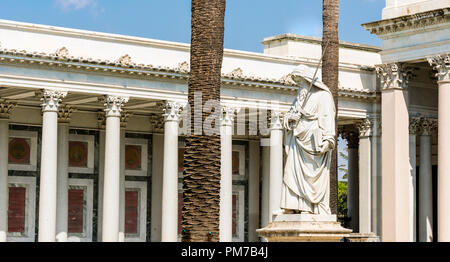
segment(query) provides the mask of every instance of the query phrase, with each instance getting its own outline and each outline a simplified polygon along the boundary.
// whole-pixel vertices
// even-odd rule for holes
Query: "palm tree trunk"
[[[204,129],[202,134],[194,134],[194,121],[199,123],[199,116],[195,116],[194,103],[194,93],[201,92],[202,100],[202,109],[207,100],[213,100],[217,116],[220,112],[220,98],[221,72],[223,55],[225,0],[191,0],[191,34],[190,69],[188,99],[191,110],[191,133],[186,136],[186,143],[184,163],[183,197],[182,224],[183,233],[182,242],[219,241],[219,220],[221,147],[220,134],[206,134]],[[203,123],[210,113],[203,111],[201,118]]]
[[[337,141],[337,126],[338,93],[339,53],[338,23],[339,17],[339,0],[323,0],[323,28],[322,49],[324,49],[324,45],[328,42],[328,46],[323,58],[322,69],[322,82],[328,86],[333,96],[336,110],[336,143]],[[337,214],[338,195],[337,170],[337,145],[332,155],[330,178],[330,207],[333,214]]]

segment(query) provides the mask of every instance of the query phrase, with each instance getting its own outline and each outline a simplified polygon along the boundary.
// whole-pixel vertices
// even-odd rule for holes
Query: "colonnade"
[[[416,223],[419,223],[419,241],[429,241],[433,240],[432,231],[432,225],[431,152],[430,133],[435,120],[424,117],[410,116],[409,108],[408,89],[409,82],[413,76],[412,72],[413,68],[407,63],[393,62],[377,66],[376,70],[381,80],[382,88],[382,192],[383,199],[382,212],[382,241],[417,241]],[[450,95],[449,53],[428,58],[428,62],[436,72],[438,91],[438,162],[438,186],[437,191],[438,201],[437,205],[438,223],[437,227],[438,241],[450,241],[450,202],[447,201],[450,197],[450,170],[450,137],[447,133],[450,127],[450,105],[447,100]],[[416,135],[420,135],[420,148],[419,179],[416,178]],[[416,184],[419,180],[419,206],[415,201],[415,196],[417,192]],[[418,221],[416,221],[416,210],[418,210]]]
[[[68,234],[68,159],[69,126],[70,118],[75,109],[62,103],[68,92],[54,90],[44,90],[42,100],[42,142],[39,202],[38,242],[67,242]],[[104,129],[100,135],[100,157],[105,158],[100,163],[99,213],[100,217],[99,222],[100,240],[106,242],[123,242],[125,237],[124,228],[124,176],[123,167],[124,153],[123,142],[125,135],[123,109],[129,98],[125,97],[107,95],[103,98],[105,106],[103,123]],[[164,124],[162,169],[161,211],[161,227],[160,231],[161,241],[177,241],[178,215],[178,142],[180,114],[185,104],[172,101],[165,101],[163,110]],[[220,241],[232,241],[232,129],[236,108],[223,107],[221,120],[222,124],[221,134],[222,160],[222,171],[220,213]],[[8,181],[8,123],[9,114],[16,103],[1,101],[0,124],[0,144],[2,151],[0,155],[0,180],[1,184],[0,195],[0,241],[7,241]],[[259,172],[253,171],[256,180],[259,184]],[[259,160],[252,165],[259,170]],[[260,143],[256,143],[258,150]],[[256,203],[252,203],[253,209]]]

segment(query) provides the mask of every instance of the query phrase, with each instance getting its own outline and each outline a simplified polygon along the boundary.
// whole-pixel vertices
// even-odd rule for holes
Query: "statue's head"
[[[305,65],[300,65],[295,68],[291,74],[292,75],[292,79],[296,82],[298,86],[302,88],[307,87],[313,82],[314,73],[314,69],[311,68]],[[318,73],[315,78],[316,78],[316,82],[315,80],[313,86],[314,87],[330,92],[327,86],[320,81],[318,75]]]

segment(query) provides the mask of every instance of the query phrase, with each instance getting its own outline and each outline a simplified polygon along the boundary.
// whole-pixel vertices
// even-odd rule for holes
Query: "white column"
[[[42,108],[43,113],[42,136],[41,164],[40,177],[39,215],[38,242],[54,242],[56,234],[56,217],[57,195],[57,151],[58,107],[61,100],[63,98],[68,94],[64,92],[52,90],[44,90],[42,101],[43,101]]]
[[[109,95],[105,97],[106,126],[105,143],[104,179],[103,198],[102,238],[102,242],[117,242],[119,234],[120,208],[120,118],[123,104],[127,102],[128,98]]]
[[[222,107],[221,124],[221,172],[220,191],[219,232],[220,242],[232,242],[232,141],[234,117],[236,109],[229,107]]]
[[[8,156],[9,134],[9,116],[10,112],[15,104],[3,101],[1,101],[0,108],[0,242],[7,242],[8,222],[8,201],[9,197],[8,176]]]
[[[438,242],[450,242],[450,190],[450,136],[449,132],[450,128],[450,105],[449,101],[450,95],[450,72],[449,68],[450,54],[430,58],[428,61],[438,73],[438,104],[438,179],[438,203],[437,207],[438,219]]]
[[[97,228],[97,241],[100,242],[102,241],[102,231],[103,209],[103,200],[104,178],[104,171],[105,149],[105,116],[104,112],[99,112],[98,115],[99,129],[100,127],[99,134],[99,168],[98,191],[98,214],[97,223],[98,221]]]
[[[372,125],[371,121],[367,117],[358,126],[360,134],[359,139],[359,233],[369,233],[372,231],[371,224],[371,156],[371,147]]]
[[[128,118],[133,114],[128,111],[124,109],[121,113],[121,119],[120,124],[121,122],[120,139],[120,200],[119,233],[119,242],[125,242],[125,193],[126,189],[125,184],[125,145],[126,129]]]
[[[420,119],[419,117],[410,117],[409,128],[409,154],[410,172],[409,189],[410,187],[409,193],[410,199],[409,208],[410,214],[409,212],[410,220],[409,218],[410,228],[410,241],[415,243],[416,239],[416,193],[417,189],[416,184],[416,171],[417,167],[416,152],[416,134],[418,130]]]
[[[182,105],[179,103],[170,101],[165,103],[164,114],[164,151],[163,168],[162,203],[161,242],[176,242],[178,234],[178,172],[178,132],[180,117],[180,113]]]
[[[276,111],[272,111],[271,115],[270,134],[270,167],[269,190],[269,222],[272,222],[273,216],[281,211],[281,192],[283,176],[283,133],[281,121],[281,113]]]
[[[260,181],[260,172],[259,166],[260,152],[259,141],[249,141],[249,186],[248,184],[249,190],[249,233],[248,238],[249,242],[254,242],[258,241],[258,236],[256,231],[259,227],[259,213]]]
[[[70,117],[73,111],[71,106],[66,105],[60,107],[58,115],[58,146],[57,169],[57,205],[56,210],[57,214],[56,221],[56,241],[61,242],[66,242],[68,235],[68,164],[69,140],[69,125]]]
[[[409,124],[408,101],[407,83],[408,83],[406,68],[402,65],[397,63],[377,65],[377,71],[382,83],[382,150],[382,193],[383,197],[382,210],[382,241],[398,241],[405,242],[410,241],[410,214],[409,205],[410,201],[409,188],[410,175],[409,164]]]
[[[432,167],[431,158],[432,154],[431,149],[431,133],[437,124],[436,122],[428,118],[424,118],[421,123],[420,146],[420,155],[419,178],[419,242],[433,242],[433,208],[432,185]]]
[[[125,126],[127,125],[122,122],[121,121],[120,140],[120,203],[119,207],[120,211],[119,216],[119,232],[118,241],[120,242],[124,242],[125,240]]]
[[[359,140],[359,134],[355,131],[346,130],[343,134],[343,136],[347,141],[348,159],[348,163],[347,170],[348,168],[347,189],[348,187],[347,196],[347,215],[350,219],[350,226],[354,233],[359,232],[359,187],[358,183],[359,177],[359,158],[358,154]]]
[[[269,222],[269,190],[270,168],[270,147],[263,141],[269,138],[261,138],[261,163],[262,181],[261,204],[261,229],[267,226]]]
[[[379,236],[381,235],[381,171],[381,126],[380,117],[372,117],[371,121],[373,122],[372,129],[371,149],[372,151],[371,155],[372,159],[372,168],[371,189],[372,197],[371,206],[372,206],[371,210],[372,216],[371,220],[372,228],[372,232]]]
[[[162,203],[162,195],[163,165],[160,164],[164,162],[164,136],[161,134],[155,134],[155,132],[152,136],[152,173],[151,210],[151,242],[161,242],[161,229]]]

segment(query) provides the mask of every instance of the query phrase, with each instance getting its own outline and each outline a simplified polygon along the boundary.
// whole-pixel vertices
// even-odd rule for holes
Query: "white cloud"
[[[96,6],[96,0],[56,0],[56,4],[61,8],[64,10],[77,10],[82,9],[89,6]]]

